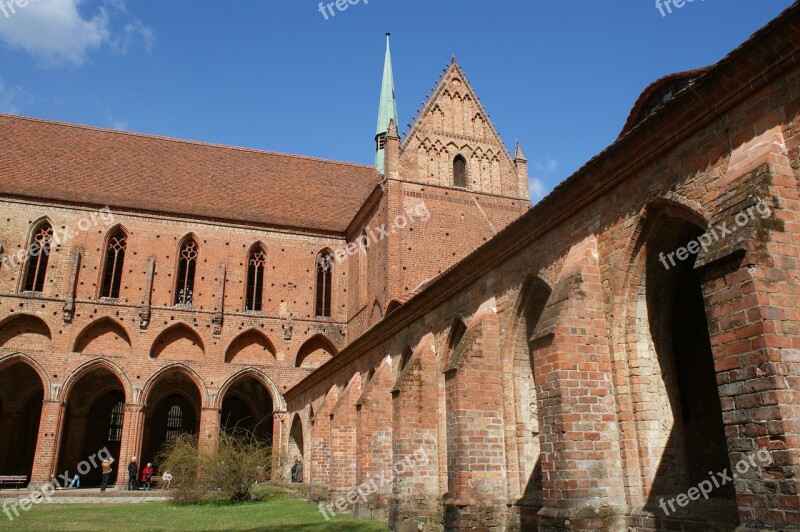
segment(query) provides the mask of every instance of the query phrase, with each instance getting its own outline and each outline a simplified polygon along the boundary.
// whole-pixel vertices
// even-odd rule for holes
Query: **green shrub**
[[[197,436],[184,434],[162,452],[159,459],[161,471],[169,471],[173,476],[171,486],[173,501],[182,504],[194,504],[202,502],[212,502],[219,503],[254,499],[252,487],[259,480],[262,470],[271,463],[271,449],[269,445],[254,438],[252,434],[245,431],[237,431],[234,435],[221,431],[217,448],[211,452],[201,453],[198,448]]]

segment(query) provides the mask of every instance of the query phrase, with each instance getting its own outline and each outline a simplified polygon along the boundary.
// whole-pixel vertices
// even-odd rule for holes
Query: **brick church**
[[[510,154],[456,60],[452,60],[405,136],[399,136],[388,39],[372,165],[362,165],[0,115],[0,255],[0,475],[26,475],[32,483],[46,481],[106,446],[122,465],[134,455],[147,462],[180,433],[196,433],[202,449],[214,448],[220,431],[242,426],[273,445],[272,476],[286,479],[295,460],[303,461],[308,494],[327,508],[386,518],[395,530],[618,530],[791,528],[800,525],[800,200],[800,5],[794,5],[715,65],[657,79],[637,99],[618,138],[535,206],[529,202],[527,162],[519,145]],[[90,472],[84,484],[98,484],[99,474]],[[716,474],[734,469],[729,482]]]

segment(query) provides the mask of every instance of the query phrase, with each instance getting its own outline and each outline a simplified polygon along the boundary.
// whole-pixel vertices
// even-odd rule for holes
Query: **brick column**
[[[393,424],[393,468],[394,482],[390,504],[389,522],[392,529],[415,530],[421,525],[423,530],[438,526],[442,518],[439,483],[438,462],[438,425],[436,383],[437,377],[433,335],[429,333],[420,342],[406,368],[402,371],[392,392]],[[416,466],[420,454],[428,459],[423,465]]]
[[[502,366],[499,362],[499,323],[495,312],[496,304],[493,297],[477,311],[462,339],[453,349],[445,369],[446,381],[445,385],[447,430],[448,491],[443,498],[444,512],[444,525],[446,530],[491,529],[503,529],[510,523],[506,497],[506,470],[504,446],[503,402],[505,397],[501,380]]]
[[[531,341],[540,424],[543,506],[536,517],[524,514],[530,508],[521,508],[523,529],[537,519],[540,527],[610,530],[621,530],[625,528],[624,518],[626,507],[615,402],[613,392],[613,368],[607,337],[601,280],[594,237],[588,237],[571,249]]]
[[[286,425],[289,418],[287,411],[274,411],[273,416],[272,457],[271,472],[270,477],[274,480],[285,479],[289,478],[285,471],[290,470],[291,466],[286,462],[289,460],[288,453],[288,433],[291,429]]]
[[[357,439],[359,450],[357,457],[357,484],[370,486],[366,502],[360,501],[356,503],[358,514],[386,520],[388,510],[388,497],[391,493],[392,487],[391,483],[381,485],[381,479],[390,477],[392,464],[392,426],[390,422],[392,414],[391,390],[392,384],[392,372],[391,361],[388,356],[378,367],[374,375],[367,384],[357,404],[359,408],[357,415]]]
[[[56,473],[65,404],[61,401],[45,400],[42,409],[33,468],[31,479],[31,484],[49,481]]]
[[[760,461],[736,480],[736,498],[741,524],[751,528],[800,526],[800,486],[796,472],[800,470],[800,431],[798,397],[800,390],[800,288],[799,245],[795,237],[800,231],[800,204],[794,173],[783,150],[783,137],[778,129],[765,132],[734,150],[725,179],[739,192],[717,206],[714,224],[726,222],[728,227],[737,225],[737,218],[750,221],[733,235],[715,242],[706,254],[699,255],[696,267],[702,269],[706,311],[727,439],[729,457],[732,465],[760,450],[767,450],[773,463],[767,466]],[[766,200],[768,209],[754,204],[757,197]]]
[[[116,486],[121,489],[127,488],[128,477],[127,466],[133,456],[137,456],[137,464],[141,469],[141,453],[142,441],[145,417],[144,412],[144,406],[139,404],[126,404],[123,422],[122,437],[120,447],[120,454],[117,458],[119,472],[117,476]]]
[[[310,496],[312,500],[328,500],[330,492],[331,427],[330,415],[338,400],[338,388],[334,387],[328,392],[325,400],[316,414],[311,429],[311,441],[309,446],[310,458],[306,460],[306,465],[304,469],[304,474],[309,473]]]
[[[211,407],[203,407],[201,411],[198,448],[201,453],[210,452],[217,448],[219,441],[219,435],[221,423],[220,414],[220,409]]]
[[[357,435],[356,408],[355,404],[360,394],[360,374],[356,373],[339,399],[331,414],[331,460],[330,477],[331,499],[336,499],[346,494],[356,487],[356,453],[358,444]]]

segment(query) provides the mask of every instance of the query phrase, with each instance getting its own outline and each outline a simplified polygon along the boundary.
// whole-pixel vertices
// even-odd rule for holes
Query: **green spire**
[[[390,119],[393,119],[396,125],[398,122],[397,109],[395,95],[389,41],[390,34],[386,33],[386,49],[385,60],[382,83],[378,118],[376,134],[376,166],[378,171],[382,174],[384,173],[384,145]]]

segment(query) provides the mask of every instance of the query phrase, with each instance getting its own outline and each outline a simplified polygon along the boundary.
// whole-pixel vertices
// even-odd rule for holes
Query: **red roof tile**
[[[343,232],[366,199],[382,179],[373,167],[263,151],[166,138],[0,114],[0,193],[13,196],[64,201],[228,220],[252,222],[276,226]]]

